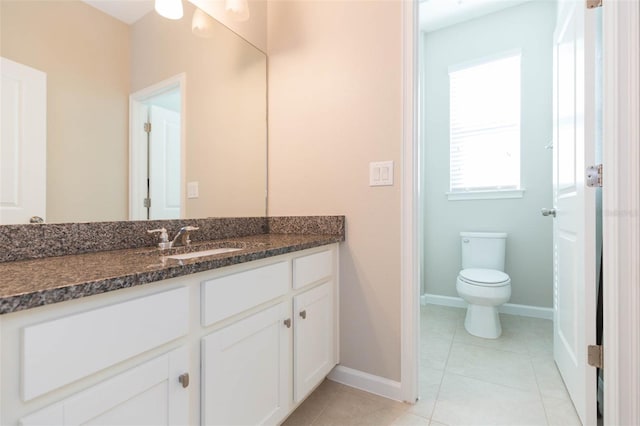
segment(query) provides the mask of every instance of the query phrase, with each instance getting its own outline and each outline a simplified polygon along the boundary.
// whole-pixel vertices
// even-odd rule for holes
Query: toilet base
[[[496,306],[489,306],[470,304],[468,306],[464,324],[467,331],[472,335],[483,338],[492,339],[500,338],[502,331],[501,324]]]

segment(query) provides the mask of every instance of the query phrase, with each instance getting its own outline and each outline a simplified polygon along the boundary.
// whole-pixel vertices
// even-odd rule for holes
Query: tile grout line
[[[538,393],[543,410],[545,414],[545,418],[548,426],[549,424],[550,426],[550,421],[549,416],[546,405],[544,402],[542,391],[540,387],[537,370],[535,368],[531,354],[527,354],[529,355],[529,360],[531,364],[536,382],[537,390],[538,388]]]
[[[450,340],[448,352],[446,360],[442,371],[442,375],[440,381],[438,385],[438,389],[435,395],[433,407],[431,411],[430,415],[428,419],[430,425],[434,421],[438,422],[439,421],[432,419],[439,401],[440,393],[444,379],[446,373],[447,375],[447,368],[451,354],[452,347],[455,340],[455,336],[458,331],[458,326],[456,325]],[[462,317],[458,317],[456,322],[460,322]]]

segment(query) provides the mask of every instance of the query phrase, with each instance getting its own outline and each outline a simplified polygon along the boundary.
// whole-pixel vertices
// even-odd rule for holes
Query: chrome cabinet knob
[[[556,217],[556,209],[550,208],[552,209],[542,208],[541,210],[541,214],[544,216],[549,216]]]
[[[189,385],[190,380],[189,375],[189,373],[185,373],[181,375],[178,378],[179,383],[181,384],[183,388],[187,388]]]

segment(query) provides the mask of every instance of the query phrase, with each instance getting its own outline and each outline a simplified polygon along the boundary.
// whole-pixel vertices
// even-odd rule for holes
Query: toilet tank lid
[[[490,284],[498,284],[503,283],[509,280],[509,276],[505,273],[501,271],[490,269],[468,268],[470,269],[465,269],[460,272],[460,275],[463,279],[479,283]]]
[[[508,233],[502,232],[460,232],[460,236],[462,237],[471,238],[507,238]]]

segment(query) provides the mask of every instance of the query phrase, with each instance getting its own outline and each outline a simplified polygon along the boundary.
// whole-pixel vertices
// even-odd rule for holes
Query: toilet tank
[[[464,232],[460,232],[462,252],[462,269],[474,268],[491,269],[504,271],[505,265],[505,257],[507,233]]]

